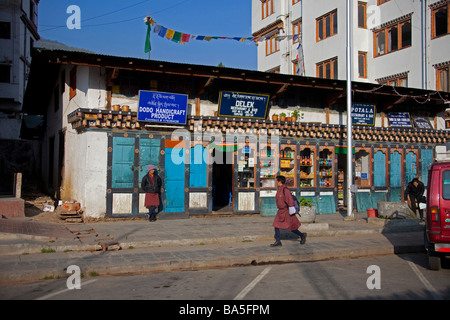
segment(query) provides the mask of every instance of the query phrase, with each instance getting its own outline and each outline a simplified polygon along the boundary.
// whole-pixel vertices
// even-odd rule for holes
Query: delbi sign
[[[373,105],[359,104],[353,104],[351,110],[352,124],[359,125],[363,125],[374,126],[375,124],[375,106]]]
[[[266,117],[269,100],[269,95],[253,94],[247,93],[233,92],[221,91],[219,99],[219,116],[229,116],[233,117],[246,118],[265,119]]]
[[[188,97],[187,95],[141,90],[139,92],[138,121],[147,122],[153,122],[177,124],[186,124],[187,110],[187,101]]]

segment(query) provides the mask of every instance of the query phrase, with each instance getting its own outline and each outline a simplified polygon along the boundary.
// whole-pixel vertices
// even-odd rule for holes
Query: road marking
[[[411,261],[407,261],[409,265],[419,279],[424,285],[428,290],[432,296],[434,300],[442,300],[442,298],[437,291],[425,277],[420,271],[415,264]]]
[[[71,291],[72,290],[67,288],[62,290],[61,290],[57,292],[51,293],[44,296],[40,297],[34,300],[45,300],[47,299],[63,293],[69,291]],[[97,279],[93,279],[82,283],[82,286],[92,283],[96,281],[97,281]],[[72,289],[75,290],[77,289]]]
[[[269,267],[265,269],[254,279],[254,280],[237,295],[234,299],[235,300],[242,300],[264,277],[264,276],[268,274],[272,268],[273,267]]]

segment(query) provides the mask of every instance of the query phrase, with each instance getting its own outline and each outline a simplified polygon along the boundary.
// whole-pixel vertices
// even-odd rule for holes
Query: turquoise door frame
[[[111,133],[108,134],[108,166],[107,175],[106,216],[125,217],[142,215],[146,212],[140,212],[143,204],[140,205],[140,194],[143,194],[140,184],[143,177],[147,172],[147,167],[150,163],[154,164],[157,168],[160,167],[160,157],[161,141],[159,137],[151,137],[147,134]],[[121,196],[125,196],[122,201],[123,211],[114,207],[114,196]]]
[[[165,212],[185,212],[185,199],[187,192],[185,192],[185,181],[186,153],[184,147],[165,147],[165,179],[164,183],[165,187],[164,194],[165,194],[164,209]]]
[[[396,150],[391,150],[390,155],[390,168],[389,172],[390,178],[389,176],[390,182],[390,201],[395,202],[401,202],[402,198],[402,168],[403,164],[402,160],[403,156],[403,151],[395,149]]]

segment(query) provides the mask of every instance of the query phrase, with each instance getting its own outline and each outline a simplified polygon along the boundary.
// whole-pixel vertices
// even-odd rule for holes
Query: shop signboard
[[[430,123],[428,119],[420,117],[416,117],[415,119],[414,117],[414,123],[417,128],[422,129],[433,129],[433,128]]]
[[[375,105],[359,104],[354,104],[353,103],[351,112],[352,120],[352,124],[357,125],[361,125],[374,126],[375,124],[375,114],[376,110]]]
[[[396,112],[394,113],[388,113],[389,125],[392,127],[412,127],[410,116],[408,112]]]
[[[219,116],[260,119],[265,119],[267,114],[268,107],[269,101],[269,95],[255,94],[236,92],[221,91],[219,98]]]
[[[188,97],[187,95],[141,90],[139,92],[138,121],[147,122],[178,124],[186,124],[187,112],[187,103]]]

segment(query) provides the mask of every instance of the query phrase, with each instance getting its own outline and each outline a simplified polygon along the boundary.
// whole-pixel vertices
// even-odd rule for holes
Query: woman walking
[[[147,166],[148,172],[143,178],[141,182],[141,186],[145,193],[145,207],[149,208],[148,219],[151,223],[152,222],[156,221],[156,217],[157,213],[156,210],[160,204],[160,197],[162,182],[161,178],[157,175],[155,171],[155,167],[152,163]]]
[[[271,245],[272,247],[281,246],[280,235],[280,229],[288,230],[292,232],[300,237],[300,243],[303,244],[306,242],[306,238],[307,234],[299,231],[298,228],[301,226],[300,222],[295,215],[289,215],[289,207],[294,207],[294,201],[290,192],[285,185],[286,180],[284,176],[276,176],[276,182],[278,189],[276,195],[276,203],[278,210],[274,220],[273,225],[275,229],[275,242]]]

